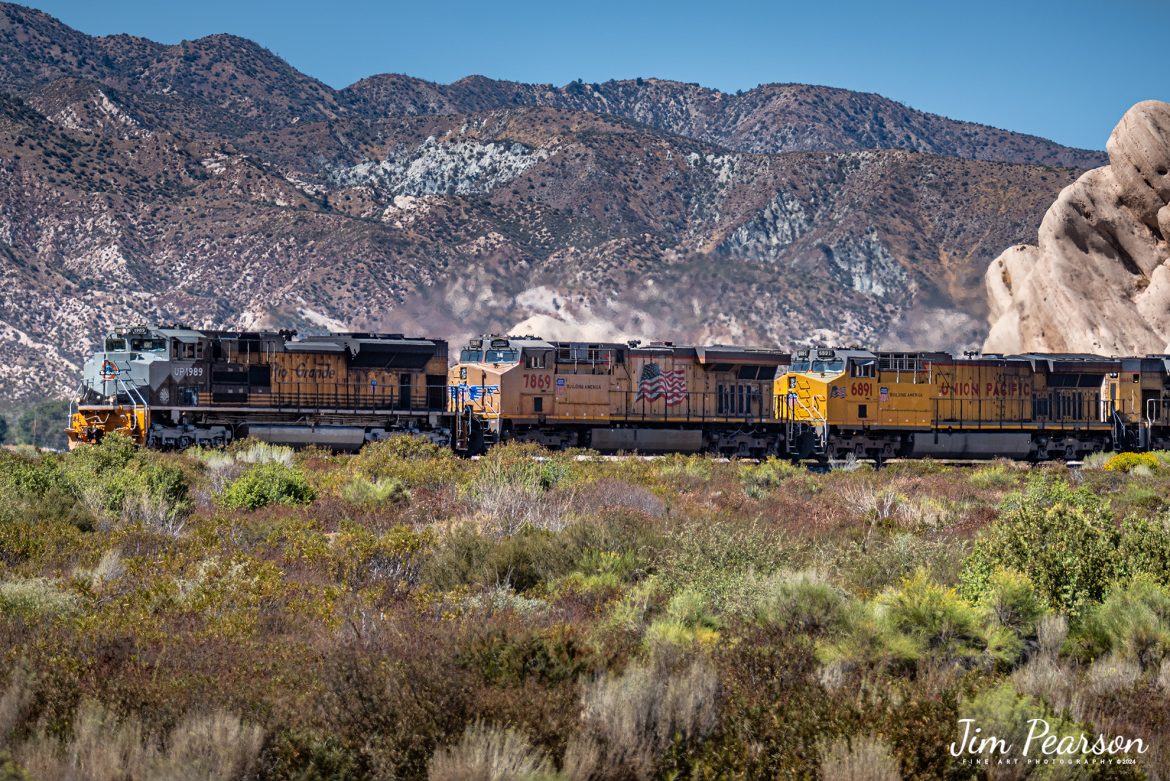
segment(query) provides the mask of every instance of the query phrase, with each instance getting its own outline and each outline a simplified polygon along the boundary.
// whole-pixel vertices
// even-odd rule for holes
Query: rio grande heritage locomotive
[[[1118,357],[1075,354],[971,355],[816,348],[788,352],[772,348],[718,345],[688,346],[665,342],[596,343],[489,335],[470,339],[452,363],[445,340],[372,333],[338,333],[298,338],[290,331],[235,332],[140,326],[113,330],[86,363],[67,427],[71,446],[96,443],[108,432],[122,432],[143,446],[162,449],[223,445],[242,436],[296,446],[317,445],[345,451],[400,433],[419,434],[470,456],[505,441],[535,442],[551,448],[582,447],[604,452],[710,452],[731,456],[833,459],[913,457],[1051,459],[1073,460],[1097,451],[1170,448],[1170,356]]]

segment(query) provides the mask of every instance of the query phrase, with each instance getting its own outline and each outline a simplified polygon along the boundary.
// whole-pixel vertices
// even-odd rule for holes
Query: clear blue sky
[[[134,0],[27,0],[32,5],[89,34],[130,33],[169,43],[224,31],[256,40],[304,72],[338,88],[375,73],[398,72],[446,83],[474,73],[505,79],[562,84],[579,77],[589,82],[653,75],[732,91],[770,82],[803,82],[876,92],[923,110],[1044,136],[1075,146],[1103,148],[1109,131],[1126,108],[1140,99],[1170,99],[1170,0],[980,0],[833,2],[829,0],[638,3],[601,0],[587,3],[558,0],[503,2],[452,0],[413,3],[301,0],[279,2]]]

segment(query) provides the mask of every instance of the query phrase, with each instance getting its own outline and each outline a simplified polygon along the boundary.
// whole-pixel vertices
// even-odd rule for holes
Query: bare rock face
[[[1111,134],[1107,146],[1110,164],[1087,172],[1063,190],[1045,215],[1039,231],[1038,246],[1020,245],[1007,250],[991,263],[985,277],[991,327],[984,352],[1068,351],[1113,354],[1164,353],[1170,351],[1170,173],[1170,103],[1146,100],[1128,110]]]

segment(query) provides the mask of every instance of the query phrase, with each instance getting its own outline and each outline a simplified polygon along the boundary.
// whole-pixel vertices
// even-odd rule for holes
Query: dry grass
[[[672,674],[664,664],[631,664],[621,676],[601,676],[587,684],[582,695],[582,731],[569,743],[564,762],[566,774],[573,780],[632,778],[642,780],[652,778],[660,758],[676,739],[685,742],[706,736],[715,725],[718,682],[715,671],[706,659],[698,658],[679,674]]]
[[[438,750],[429,762],[427,775],[428,781],[521,781],[525,779],[548,778],[553,775],[553,766],[547,755],[531,745],[527,737],[517,731],[477,722],[467,727],[459,743]]]
[[[879,738],[871,736],[855,736],[849,739],[839,738],[823,746],[820,753],[820,776],[823,781],[901,781],[902,777],[898,763],[889,745]]]
[[[252,771],[259,756],[263,735],[258,727],[245,724],[233,715],[221,712],[190,716],[181,721],[161,743],[135,718],[119,720],[109,711],[94,702],[84,702],[74,718],[71,739],[63,742],[41,733],[15,749],[15,755],[32,777],[42,781],[228,781],[245,777]]]

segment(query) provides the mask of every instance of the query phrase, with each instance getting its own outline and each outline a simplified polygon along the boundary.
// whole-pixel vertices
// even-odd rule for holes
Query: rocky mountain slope
[[[0,265],[7,283],[0,293],[0,399],[10,402],[69,392],[80,358],[111,323],[150,320],[230,327],[266,326],[406,330],[459,339],[480,330],[535,330],[551,337],[704,339],[787,344],[812,341],[955,348],[980,342],[987,310],[978,281],[1001,247],[1028,240],[1052,197],[1102,155],[921,113],[876,96],[812,87],[772,84],[737,97],[656,79],[551,88],[472,79],[442,86],[397,76],[375,77],[336,92],[250,42],[223,35],[167,46],[127,36],[89,38],[36,11],[0,4]]]
[[[1108,140],[1109,165],[1089,171],[1064,190],[1048,210],[1041,225],[1038,244],[1011,247],[989,266],[986,279],[992,328],[985,345],[987,351],[1053,350],[1118,354],[1170,353],[1170,160],[1170,103],[1149,100],[1133,106],[1122,118]]]

